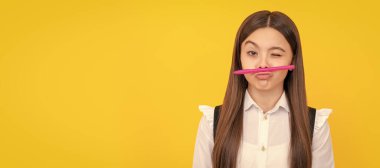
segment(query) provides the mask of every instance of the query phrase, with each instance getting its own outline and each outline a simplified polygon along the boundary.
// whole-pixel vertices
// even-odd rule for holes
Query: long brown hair
[[[241,43],[253,32],[259,28],[270,27],[275,29],[282,34],[290,45],[293,53],[292,63],[296,67],[293,71],[289,71],[284,81],[284,89],[286,93],[289,104],[290,112],[290,123],[291,135],[289,156],[290,168],[311,168],[312,161],[311,140],[309,125],[309,116],[306,95],[304,72],[301,46],[299,34],[296,26],[292,20],[285,14],[277,11],[272,12],[264,10],[253,13],[247,17],[241,25],[236,35],[228,84],[220,114],[212,155],[212,163],[214,168],[235,168],[239,149],[242,138],[243,126],[243,117],[244,93],[248,86],[248,82],[243,75],[234,75],[233,71],[241,69],[242,67],[240,60]]]

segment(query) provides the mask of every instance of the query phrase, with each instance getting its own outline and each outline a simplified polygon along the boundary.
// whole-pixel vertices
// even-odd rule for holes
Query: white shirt
[[[250,96],[247,90],[245,92],[244,105],[243,130],[242,141],[237,157],[237,168],[289,168],[288,155],[289,157],[290,137],[289,108],[285,90],[273,109],[265,113],[261,109]],[[315,122],[312,145],[312,168],[334,168],[334,160],[332,144],[329,125],[327,121],[328,117],[333,109],[323,108],[316,111]],[[214,144],[213,135],[213,127],[214,107],[206,105],[200,105],[199,108],[203,115],[200,120],[196,140],[194,151],[193,168],[212,168],[211,156]]]

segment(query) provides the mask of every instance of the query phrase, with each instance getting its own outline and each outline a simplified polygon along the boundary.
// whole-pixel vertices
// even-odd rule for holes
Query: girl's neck
[[[274,88],[270,90],[257,90],[256,88],[249,86],[248,87],[248,93],[249,93],[251,97],[263,111],[265,113],[272,109],[278,101],[280,98],[283,92],[283,85],[279,85],[281,86]]]

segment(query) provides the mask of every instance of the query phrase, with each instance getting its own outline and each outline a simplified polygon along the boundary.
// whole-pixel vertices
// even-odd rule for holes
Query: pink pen
[[[234,71],[234,74],[240,75],[243,74],[251,73],[266,72],[271,72],[279,70],[291,70],[295,69],[295,66],[294,65],[290,65],[288,66],[281,66],[266,68],[247,69],[245,69]]]

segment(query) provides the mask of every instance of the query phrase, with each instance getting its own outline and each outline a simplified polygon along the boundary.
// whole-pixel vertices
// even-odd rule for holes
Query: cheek
[[[240,57],[240,61],[243,69],[246,69],[244,68],[248,65],[246,65],[247,62],[245,56],[241,55]]]
[[[277,71],[274,76],[275,78],[274,79],[280,82],[284,80],[286,77],[288,73],[288,71]]]
[[[255,67],[254,62],[254,60],[253,60],[247,56],[245,55],[241,55],[241,64],[243,69],[250,69]]]

